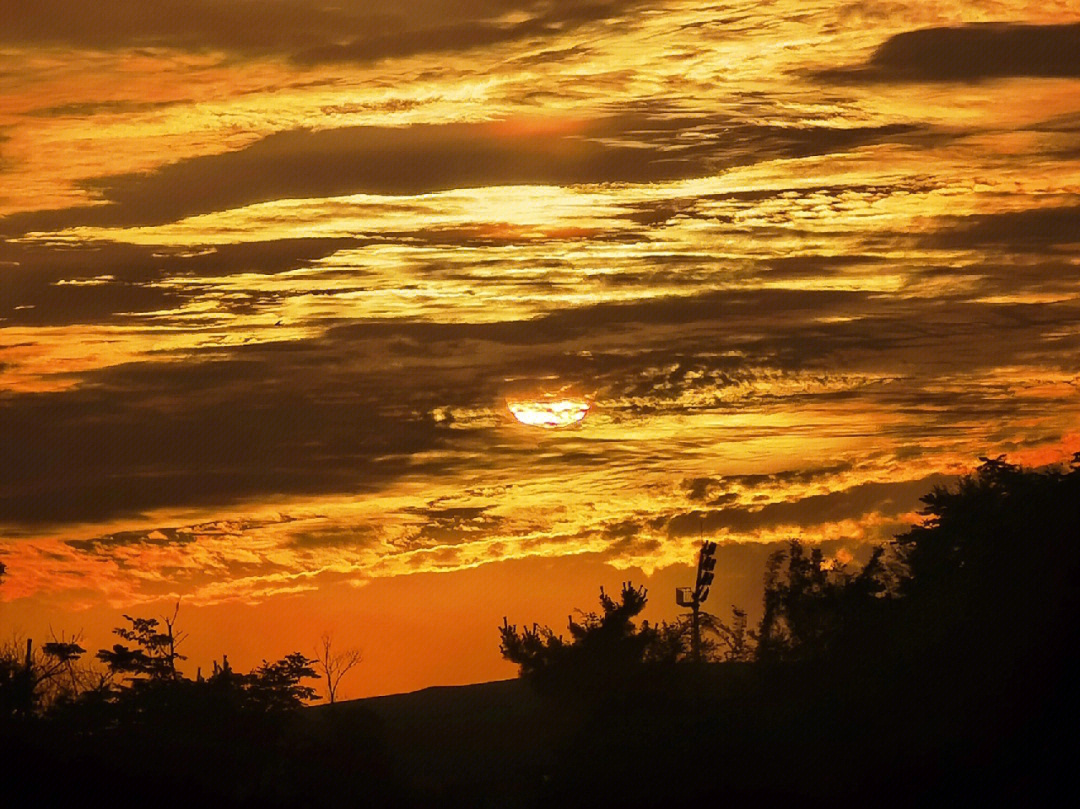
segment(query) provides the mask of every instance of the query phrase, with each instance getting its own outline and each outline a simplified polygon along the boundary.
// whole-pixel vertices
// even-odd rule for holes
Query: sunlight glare
[[[554,399],[520,400],[507,402],[508,409],[518,421],[529,426],[536,426],[548,429],[560,428],[579,423],[583,420],[590,409],[590,404],[581,399],[571,398]]]

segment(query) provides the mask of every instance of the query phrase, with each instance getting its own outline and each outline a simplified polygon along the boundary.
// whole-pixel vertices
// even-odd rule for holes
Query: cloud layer
[[[502,614],[555,617],[592,597],[596,571],[644,577],[665,594],[682,579],[702,535],[724,543],[717,597],[748,603],[768,551],[794,536],[852,556],[918,520],[919,496],[991,454],[1031,464],[1061,462],[1080,448],[1080,272],[1080,105],[1075,8],[1066,0],[996,4],[792,4],[539,0],[301,3],[296,0],[0,3],[0,287],[0,556],[9,569],[2,596],[29,621],[78,606],[86,616],[182,597],[226,624],[260,601],[306,608],[306,621],[355,608],[358,625],[407,627],[417,592],[445,593],[450,635],[473,622],[483,647]],[[589,416],[566,430],[531,430],[512,419],[506,399],[552,395],[587,398]],[[371,659],[395,648],[387,629]]]

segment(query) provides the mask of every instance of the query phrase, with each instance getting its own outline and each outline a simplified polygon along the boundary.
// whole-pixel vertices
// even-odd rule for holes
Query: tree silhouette
[[[748,628],[748,617],[746,611],[732,604],[732,618],[731,623],[726,623],[711,615],[708,628],[717,635],[717,646],[724,648],[720,653],[721,660],[733,662],[746,662],[751,660],[755,653],[755,648],[752,633]]]
[[[6,643],[0,651],[0,720],[8,720],[27,717],[32,715],[37,706],[37,682],[34,670],[31,650],[28,645],[24,656],[20,643]]]
[[[316,689],[310,686],[302,684],[301,680],[308,678],[317,679],[319,676],[313,667],[315,661],[298,652],[294,652],[277,661],[271,663],[264,660],[261,665],[240,682],[247,693],[249,705],[264,711],[278,711],[301,707],[305,702],[319,699]]]
[[[766,567],[763,613],[757,636],[759,658],[765,660],[784,660],[819,657],[825,650],[838,624],[840,595],[847,581],[842,572],[827,566],[821,548],[812,548],[808,554],[801,542],[792,539],[786,548],[770,555]]]
[[[834,652],[845,643],[845,638],[877,611],[875,601],[887,591],[883,579],[883,548],[875,549],[866,565],[855,573],[845,563],[825,558],[820,548],[807,549],[799,540],[790,540],[786,548],[771,554],[766,566],[762,619],[755,634],[758,660],[775,662],[786,660],[819,660]]]
[[[82,659],[87,650],[82,646],[82,632],[69,637],[62,634],[58,639],[54,634],[52,640],[42,645],[40,657],[37,662],[39,683],[42,690],[42,700],[47,706],[62,701],[72,701],[91,690],[103,688],[108,682],[109,676]]]
[[[97,658],[106,664],[113,673],[139,680],[169,680],[178,678],[177,661],[185,658],[176,650],[188,635],[175,630],[179,607],[177,603],[172,616],[165,616],[161,620],[150,618],[134,618],[125,614],[124,618],[129,622],[130,627],[120,627],[113,629],[115,634],[134,644],[134,648],[117,643],[110,649],[102,649],[97,654]]]
[[[332,647],[332,639],[329,633],[324,633],[321,637],[314,664],[317,669],[321,672],[326,684],[328,703],[333,704],[336,700],[337,694],[340,683],[344,676],[362,661],[362,652],[358,649],[352,648],[339,652],[335,652]]]
[[[568,620],[569,641],[546,626],[533,625],[520,631],[505,618],[500,631],[500,650],[504,658],[517,664],[522,676],[532,681],[540,690],[575,691],[582,694],[617,688],[625,683],[646,662],[669,657],[677,634],[643,622],[640,628],[633,622],[647,604],[647,589],[625,582],[618,599],[612,598],[601,588],[599,598],[602,612],[580,612],[577,621],[572,615]]]
[[[714,614],[698,610],[698,636],[695,644],[693,616],[688,614],[679,617],[673,621],[654,624],[651,628],[653,634],[646,649],[646,662],[663,663],[738,661],[746,662],[753,658],[755,649],[753,633],[748,627],[747,612],[733,605],[731,622],[726,622]]]
[[[954,488],[938,487],[922,499],[926,506],[923,523],[896,537],[892,547],[903,571],[897,589],[903,603],[903,635],[895,639],[912,653],[942,660],[965,660],[1021,671],[1040,658],[1047,666],[1046,654],[1071,646],[1077,635],[1074,621],[1080,602],[1080,454],[1076,455],[1068,471],[1054,469],[1026,470],[1001,458],[985,458],[976,472],[960,480]]]

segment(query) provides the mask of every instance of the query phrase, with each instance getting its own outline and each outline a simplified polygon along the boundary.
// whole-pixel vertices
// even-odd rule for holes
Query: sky
[[[688,584],[701,538],[720,542],[712,611],[757,605],[765,558],[791,537],[822,545],[830,556],[852,560],[919,520],[920,496],[994,455],[1027,465],[1065,462],[1080,449],[1080,16],[1074,0],[980,2],[607,0],[0,0],[0,563],[0,630],[6,638],[82,633],[90,650],[110,645],[122,615],[163,616],[179,601],[189,670],[226,654],[238,669],[315,646],[324,631],[365,658],[341,688],[347,698],[514,676],[497,651],[501,622],[563,626],[572,608],[595,608],[599,586],[648,585],[653,620],[675,617],[674,587]],[[589,406],[585,418],[559,430],[519,423],[509,405],[560,400]]]

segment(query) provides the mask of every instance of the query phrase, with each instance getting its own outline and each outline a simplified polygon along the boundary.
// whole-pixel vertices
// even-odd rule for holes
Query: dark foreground
[[[772,561],[765,584],[764,619],[745,643],[714,643],[689,655],[678,626],[650,627],[633,622],[644,596],[632,587],[572,628],[570,640],[540,630],[503,629],[503,653],[522,664],[523,679],[302,708],[304,659],[287,659],[245,675],[218,669],[207,681],[182,679],[161,652],[170,635],[130,635],[145,645],[98,653],[127,683],[60,695],[44,708],[18,690],[22,668],[10,663],[1,673],[4,805],[56,806],[90,800],[110,806],[358,807],[587,807],[769,806],[1060,805],[1075,795],[1080,663],[1080,463],[1065,471],[1029,472],[992,460],[957,488],[928,494],[926,523],[898,538],[860,570],[843,570],[795,543]]]

